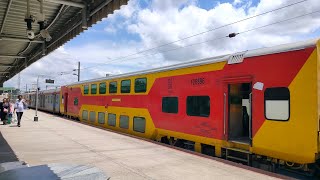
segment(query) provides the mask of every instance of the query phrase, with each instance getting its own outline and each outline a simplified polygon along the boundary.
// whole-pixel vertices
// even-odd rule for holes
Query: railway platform
[[[190,153],[163,145],[94,127],[46,113],[38,112],[39,122],[33,122],[34,110],[27,110],[24,114],[22,121],[21,127],[17,127],[16,124],[6,125],[0,125],[0,163],[15,161],[19,161],[27,163],[30,167],[41,166],[47,164],[53,164],[57,163],[83,165],[98,168],[112,179],[216,179],[285,179],[286,177],[216,158],[208,158],[194,153]]]

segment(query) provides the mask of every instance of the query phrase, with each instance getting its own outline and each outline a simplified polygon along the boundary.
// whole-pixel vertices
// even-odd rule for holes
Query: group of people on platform
[[[21,95],[19,95],[18,98],[15,103],[11,103],[9,98],[4,98],[2,102],[0,102],[0,116],[1,120],[3,123],[3,125],[10,124],[13,122],[13,117],[16,112],[17,126],[20,127],[21,125],[21,120],[23,113],[24,109],[28,108],[27,107],[27,104],[25,100],[24,99],[23,100]]]

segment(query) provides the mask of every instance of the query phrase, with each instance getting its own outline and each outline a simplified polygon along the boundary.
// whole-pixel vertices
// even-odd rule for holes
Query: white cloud
[[[165,12],[180,8],[181,6],[188,5],[192,3],[193,3],[193,1],[187,0],[173,0],[175,1],[167,0],[154,0],[151,4],[151,8],[153,11],[164,12]]]
[[[104,28],[104,31],[111,34],[115,34],[116,32],[117,31],[115,27],[111,26],[108,26]]]
[[[242,3],[242,0],[234,0],[233,5],[237,5]]]
[[[160,44],[164,44],[202,32],[222,26],[226,24],[277,8],[292,3],[292,1],[284,0],[275,2],[267,0],[261,0],[256,7],[251,7],[248,12],[245,7],[236,7],[229,3],[222,3],[209,10],[202,9],[192,4],[180,9],[175,6],[171,6],[173,2],[161,1],[163,5],[159,8],[149,9],[144,9],[138,13],[138,23],[128,26],[128,30],[139,35],[146,47],[154,47]],[[196,46],[179,50],[172,53],[163,54],[165,59],[176,59],[182,56],[181,60],[185,59],[184,57],[192,58],[210,55],[210,50],[218,54],[235,51],[256,48],[290,42],[297,40],[299,36],[314,32],[319,26],[320,17],[318,13],[316,16],[309,16],[279,24],[245,34],[239,36],[233,39],[227,39],[205,43],[203,46]],[[319,9],[320,5],[316,0],[311,0],[304,3],[256,18],[217,30],[192,38],[172,44],[172,48],[182,47],[190,44],[226,36],[230,33],[236,32],[240,32],[257,27],[262,26],[306,13]],[[233,3],[239,4],[240,0]],[[164,8],[167,13],[162,13]],[[212,52],[211,56],[216,55]]]
[[[54,79],[56,85],[61,85],[70,83],[75,81],[78,78],[72,74],[72,70],[77,68],[77,60],[73,57],[72,57],[65,51],[64,47],[60,47],[55,51],[47,56],[36,62],[31,65],[20,73],[20,88],[24,90],[26,89],[26,86],[30,88],[32,87],[32,84],[36,84],[38,75],[39,77],[39,83],[41,89],[45,89],[46,85],[50,86],[47,88],[54,88],[50,84],[44,84],[45,79]],[[5,86],[9,86],[18,87],[18,74],[11,79],[9,81],[5,82]],[[66,72],[67,75],[60,76],[60,72]]]
[[[120,7],[122,8],[118,11],[120,12],[115,12],[118,14],[116,15],[122,16],[129,19],[130,18],[132,18],[133,14],[140,10],[140,8],[139,4],[137,0],[130,0],[127,5]]]
[[[82,79],[89,79],[104,76],[107,74],[116,74],[162,66],[184,61],[252,49],[297,41],[313,36],[320,35],[320,13],[288,21],[247,33],[241,34],[236,37],[231,39],[227,38],[211,41],[218,38],[226,36],[230,33],[244,31],[315,11],[320,9],[320,3],[316,0],[310,0],[290,7],[229,26],[208,32],[198,36],[181,41],[156,49],[127,58],[118,58],[149,48],[168,43],[233,22],[293,3],[289,0],[269,1],[271,0],[262,0],[253,6],[251,1],[235,0],[230,3],[217,3],[216,6],[208,10],[200,8],[196,0],[154,0],[144,8],[140,7],[138,0],[130,0],[128,6],[122,6],[120,10],[102,21],[108,21],[108,26],[103,30],[114,35],[114,39],[127,39],[125,41],[102,39],[95,42],[90,42],[76,46],[67,46],[56,51],[34,64],[22,73],[33,72],[52,74],[65,69],[69,70],[75,68],[76,62],[80,59],[82,67],[95,66],[95,68],[83,70],[82,75]],[[119,29],[127,31],[131,35],[126,38],[118,33],[116,33]],[[77,78],[71,75],[69,78],[64,78],[65,81],[70,80],[74,80]],[[200,42],[205,43],[184,48],[183,47]],[[138,36],[139,38],[130,39],[130,36]],[[94,27],[88,32],[95,32]],[[110,60],[119,59],[111,63]],[[102,65],[106,61],[108,65]],[[11,83],[16,81],[12,78]],[[57,67],[52,71],[52,67]],[[169,51],[173,49],[177,49],[174,51]],[[33,79],[27,81],[34,81]]]

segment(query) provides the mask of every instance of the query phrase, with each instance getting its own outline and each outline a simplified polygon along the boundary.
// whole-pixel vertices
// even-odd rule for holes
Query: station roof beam
[[[5,75],[0,77],[0,84],[9,79],[30,65],[56,49],[68,41],[72,39],[84,31],[89,27],[111,14],[121,6],[127,4],[129,0],[27,0],[23,1],[17,0],[0,0],[0,71],[3,71]],[[46,38],[46,35],[50,35],[50,38]],[[27,34],[32,31],[33,34]]]

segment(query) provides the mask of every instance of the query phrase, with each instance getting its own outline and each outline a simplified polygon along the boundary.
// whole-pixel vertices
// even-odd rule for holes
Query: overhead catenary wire
[[[227,35],[212,39],[211,39],[204,41],[190,44],[167,50],[162,51],[158,51],[158,52],[141,56],[127,59],[121,60],[124,61],[142,58],[144,57],[151,56],[158,54],[170,52],[185,48],[201,44],[205,43],[219,40],[224,39],[229,39],[237,36],[243,34],[254,31],[260,29],[277,24],[289,21],[295,19],[307,16],[313,14],[319,13],[320,11],[320,10],[317,10],[312,12],[303,14],[301,15],[286,19],[275,22],[265,25],[242,31],[237,33],[231,33]],[[104,65],[107,65],[109,63],[111,63],[120,60],[115,59],[113,60],[111,60],[104,63]],[[85,68],[83,69],[87,69],[89,68]],[[94,67],[89,67],[92,68]],[[99,66],[101,66],[100,64]]]
[[[153,50],[159,49],[160,48],[166,46],[182,41],[210,32],[215,31],[222,28],[236,24],[251,19],[268,14],[273,12],[287,8],[307,1],[309,0],[301,0],[278,8],[258,14],[239,20],[217,27],[211,29],[195,34],[179,39],[168,43],[163,44],[158,46],[143,50],[124,56],[113,59],[112,62],[116,60],[120,60],[143,53]],[[94,66],[86,67],[81,69],[81,70],[93,68],[97,67],[100,65],[96,65]],[[110,62],[108,61],[104,63],[98,63],[100,64],[104,64]]]
[[[131,60],[140,58],[148,56],[152,56],[157,54],[170,52],[175,51],[180,49],[189,47],[205,43],[219,40],[224,39],[229,39],[237,36],[243,34],[247,33],[260,29],[271,26],[277,24],[289,21],[295,19],[318,13],[320,13],[320,10],[316,10],[309,13],[307,13],[293,17],[286,19],[278,21],[268,24],[253,28],[239,32],[235,33],[231,33],[227,35],[212,39],[200,42],[190,44],[172,49],[167,50],[158,52],[151,54],[146,55],[138,57],[127,59],[125,60]],[[53,77],[53,78],[60,77],[64,75],[69,75],[73,73],[73,70],[68,72],[59,73],[59,75]],[[112,60],[110,61],[105,63],[106,66],[108,62],[109,63],[116,61],[117,60]]]

